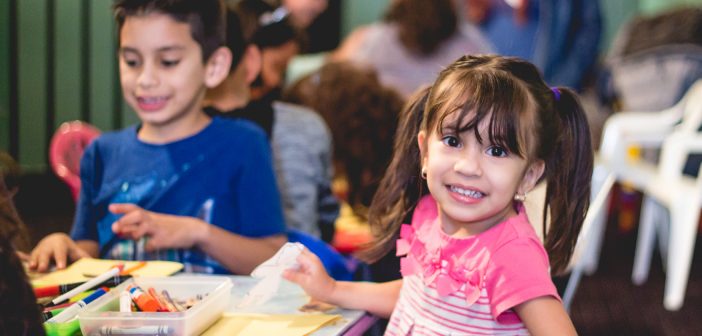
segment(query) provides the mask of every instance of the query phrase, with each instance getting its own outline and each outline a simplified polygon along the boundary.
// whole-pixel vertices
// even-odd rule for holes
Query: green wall
[[[53,131],[64,121],[79,119],[87,121],[104,130],[119,128],[136,122],[136,117],[122,101],[116,68],[115,29],[110,10],[111,0],[0,0],[0,150],[9,151],[28,170],[40,171],[47,168],[48,145]],[[606,50],[620,25],[637,13],[655,13],[680,4],[702,4],[702,0],[601,0],[604,19],[604,46]],[[342,35],[345,36],[357,26],[379,19],[390,0],[342,0]],[[15,83],[11,75],[14,70],[17,74]],[[14,35],[16,44],[9,43]]]
[[[136,121],[132,112],[122,106],[116,69],[115,30],[110,9],[111,1],[77,0],[0,0],[0,149],[11,153],[27,171],[41,171],[47,168],[49,143],[54,132],[62,122],[78,119],[88,121],[104,131],[114,129]],[[17,71],[15,87],[17,95],[12,95],[10,69]],[[17,119],[17,129],[11,129],[11,115]],[[13,49],[9,39],[14,32],[16,43]],[[16,103],[12,112],[10,107],[13,97]],[[15,26],[11,26],[10,18],[14,19]],[[13,139],[11,130],[16,133]]]

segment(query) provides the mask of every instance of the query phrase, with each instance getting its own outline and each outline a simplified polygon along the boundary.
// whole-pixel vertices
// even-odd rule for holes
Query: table
[[[237,307],[249,289],[253,287],[259,280],[246,276],[228,276],[231,280],[233,284],[231,292],[231,298],[230,305],[225,311],[225,313],[248,313],[271,314],[304,314],[297,309],[308,302],[309,298],[299,286],[290,282],[283,280],[275,296],[269,301],[261,305],[242,308]],[[375,322],[377,318],[360,310],[353,310],[337,308],[325,313],[330,314],[337,314],[341,315],[341,319],[335,323],[328,325],[318,330],[311,335],[315,336],[326,336],[339,335],[350,336],[361,335]]]

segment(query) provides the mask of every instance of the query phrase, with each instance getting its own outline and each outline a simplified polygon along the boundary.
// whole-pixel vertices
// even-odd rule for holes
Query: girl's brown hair
[[[502,146],[531,162],[543,160],[546,167],[541,179],[547,181],[547,192],[543,211],[545,247],[549,254],[553,274],[559,274],[565,270],[569,262],[589,204],[593,157],[589,128],[584,112],[575,94],[569,89],[548,87],[535,66],[521,59],[491,55],[463,56],[441,72],[431,90],[419,99],[427,99],[422,110],[420,100],[409,106],[411,110],[400,127],[396,141],[396,149],[392,163],[382,182],[370,211],[370,223],[380,229],[374,246],[364,254],[370,262],[391,250],[402,223],[421,196],[426,194],[424,181],[418,179],[420,160],[418,149],[408,150],[402,146],[416,145],[416,133],[421,129],[428,133],[440,131],[444,119],[451,113],[458,113],[456,132],[474,131],[479,141],[488,141]],[[488,139],[481,139],[476,126],[483,120],[488,121]],[[471,120],[465,119],[474,112]]]

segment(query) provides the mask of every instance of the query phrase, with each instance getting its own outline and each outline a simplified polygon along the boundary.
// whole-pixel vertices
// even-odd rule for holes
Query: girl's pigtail
[[[593,165],[593,152],[589,127],[584,111],[575,93],[565,88],[554,88],[552,93],[554,102],[554,117],[557,126],[556,131],[558,135],[554,149],[546,160],[546,169],[548,181],[546,196],[546,203],[550,212],[550,224],[544,245],[549,254],[552,273],[559,274],[565,271],[568,266],[571,257],[589,205],[590,197],[591,180]]]
[[[367,262],[371,263],[379,259],[392,250],[398,237],[401,225],[415,206],[420,197],[428,192],[424,181],[420,177],[420,154],[417,139],[417,135],[420,129],[430,88],[426,88],[419,91],[410,98],[400,114],[400,118],[394,140],[393,157],[379,185],[369,209],[368,220],[375,240],[360,252],[358,257]]]

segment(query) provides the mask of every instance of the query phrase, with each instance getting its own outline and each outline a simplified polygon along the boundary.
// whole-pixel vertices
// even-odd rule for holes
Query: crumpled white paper
[[[287,269],[298,267],[297,258],[304,248],[303,244],[297,242],[293,243],[289,242],[282,246],[275,255],[261,264],[252,271],[251,277],[261,279],[244,297],[242,301],[238,306],[240,308],[255,305],[262,305],[273,297],[276,293],[280,285],[282,278],[282,273]]]

